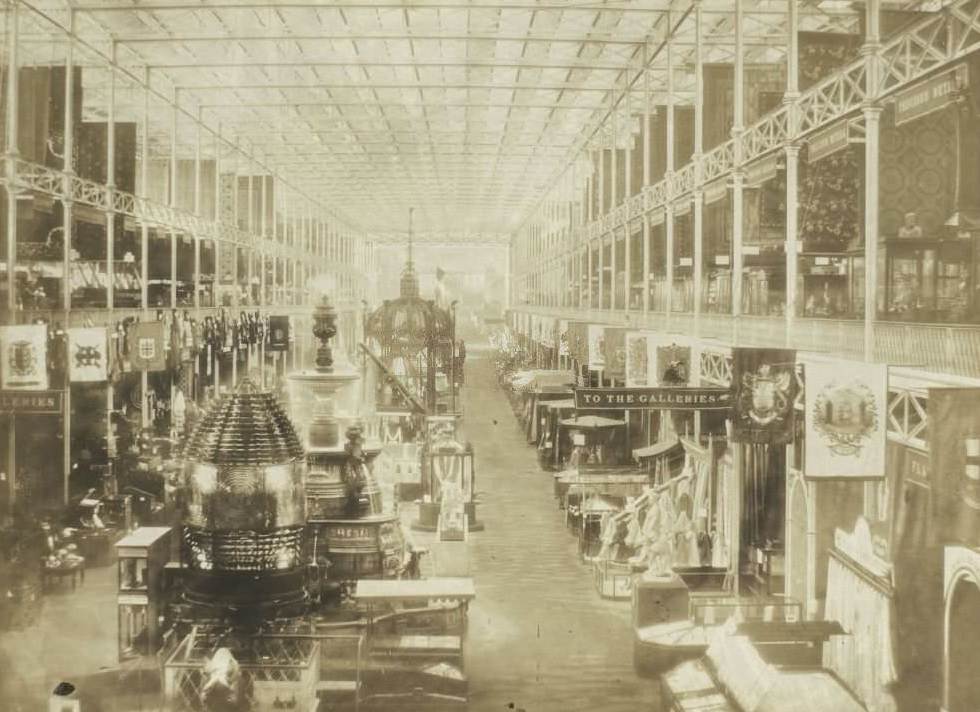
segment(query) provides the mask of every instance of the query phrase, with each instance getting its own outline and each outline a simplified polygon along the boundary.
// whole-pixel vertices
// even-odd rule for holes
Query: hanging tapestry
[[[138,371],[161,371],[166,369],[166,354],[164,346],[164,325],[162,321],[151,321],[133,323],[130,341],[129,357],[132,369]]]
[[[108,367],[107,338],[106,329],[101,327],[92,328],[68,328],[69,350],[68,358],[70,381],[75,382],[101,382],[107,379]]]
[[[36,390],[44,390],[48,388],[47,358],[47,325],[39,325],[0,326],[0,352],[2,356],[0,368],[3,389]]]
[[[604,334],[605,328],[600,325],[588,325],[588,365],[591,370],[602,370],[605,368],[604,355]]]
[[[669,345],[658,345],[656,351],[656,370],[659,386],[685,386],[689,384],[691,368],[691,348],[673,343]]]
[[[936,525],[933,539],[937,542],[959,542],[972,546],[980,545],[980,388],[942,388],[929,390],[928,401],[929,447],[931,463],[930,473],[933,496],[933,520]]]
[[[805,421],[806,425],[805,470],[806,477],[883,478],[885,473],[887,393],[887,369],[886,365],[849,362],[845,364],[837,363],[806,364]]]
[[[646,334],[634,332],[626,335],[626,374],[625,378],[627,387],[645,387],[649,385],[648,370],[648,339]]]
[[[602,360],[605,366],[606,377],[613,379],[624,379],[626,375],[626,360],[625,345],[626,329],[621,327],[606,327],[604,331]]]
[[[796,393],[795,364],[796,350],[749,348],[734,348],[732,384],[733,394],[733,438],[734,442],[770,444],[786,444],[792,441],[793,432],[794,400]]]
[[[290,325],[288,316],[269,316],[269,338],[267,350],[275,352],[287,351],[288,346]]]

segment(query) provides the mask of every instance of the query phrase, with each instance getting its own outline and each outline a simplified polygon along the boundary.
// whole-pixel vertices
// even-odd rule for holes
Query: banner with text
[[[581,388],[575,390],[575,405],[577,409],[604,410],[639,410],[658,409],[681,410],[728,410],[731,406],[731,390],[726,388],[601,388],[597,389]]]

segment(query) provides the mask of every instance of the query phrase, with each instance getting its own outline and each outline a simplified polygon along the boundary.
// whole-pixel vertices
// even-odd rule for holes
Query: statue
[[[346,430],[347,443],[344,448],[347,457],[341,469],[341,476],[346,488],[347,500],[347,512],[349,516],[357,517],[369,508],[369,501],[363,492],[368,480],[367,465],[363,450],[363,437],[362,428],[358,426],[352,426]]]
[[[674,543],[673,530],[674,516],[672,503],[668,492],[664,492],[650,508],[645,519],[641,536],[643,541],[640,551],[630,559],[630,564],[645,569],[645,577],[652,578],[669,576],[674,557]]]
[[[211,657],[205,660],[203,667],[204,682],[200,694],[202,709],[208,712],[244,712],[248,707],[244,692],[239,664],[231,652],[226,646],[217,649]]]

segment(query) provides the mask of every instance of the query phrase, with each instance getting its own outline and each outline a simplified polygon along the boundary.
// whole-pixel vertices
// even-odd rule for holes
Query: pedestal
[[[419,518],[411,523],[411,528],[416,531],[437,532],[441,507],[440,503],[422,502],[419,505]],[[484,530],[484,524],[476,519],[476,502],[471,502],[464,505],[464,509],[467,519],[468,532],[480,531]]]

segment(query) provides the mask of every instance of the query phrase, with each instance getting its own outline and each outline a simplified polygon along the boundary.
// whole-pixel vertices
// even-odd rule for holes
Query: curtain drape
[[[887,688],[897,680],[892,643],[892,598],[867,581],[835,555],[829,558],[825,619],[839,622],[847,634],[830,637],[824,648],[824,665],[835,673],[865,704],[870,712],[893,712],[897,707]]]

